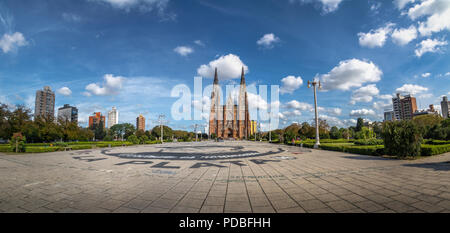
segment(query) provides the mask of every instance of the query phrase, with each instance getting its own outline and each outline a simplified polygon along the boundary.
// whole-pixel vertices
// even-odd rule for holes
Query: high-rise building
[[[441,100],[441,104],[442,116],[446,119],[450,117],[450,103],[447,98],[447,96],[444,96],[442,102]]]
[[[253,120],[251,122],[250,129],[251,127],[250,131],[250,135],[255,135],[253,134],[257,133],[257,121]]]
[[[102,115],[101,112],[94,112],[94,114],[93,116],[89,116],[89,128],[92,128],[97,125],[101,123],[104,129],[105,125],[105,116]]]
[[[44,117],[54,117],[55,99],[55,94],[51,89],[49,86],[45,86],[43,90],[39,90],[36,92],[35,107],[35,112],[34,116],[37,117],[39,116]]]
[[[384,114],[384,121],[393,121],[395,120],[394,111],[390,110],[391,111],[385,111]]]
[[[75,107],[68,105],[70,104],[65,104],[64,106],[58,109],[58,119],[60,119],[64,121],[74,122],[77,123],[78,121],[78,109]]]
[[[396,96],[392,99],[393,103],[394,115],[395,119],[402,120],[410,120],[413,118],[414,114],[417,110],[416,98],[411,95],[401,96],[398,92]]]
[[[136,119],[136,129],[139,130],[145,131],[145,117],[140,114]]]
[[[114,107],[112,107],[112,110],[108,112],[108,128],[111,128],[113,125],[118,124],[119,115],[119,111]]]

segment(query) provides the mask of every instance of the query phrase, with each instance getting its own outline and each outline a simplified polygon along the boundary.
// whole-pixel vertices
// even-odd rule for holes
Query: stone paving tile
[[[230,202],[227,201],[225,204],[225,212],[251,212],[251,208],[249,202],[240,201]]]
[[[202,207],[200,211],[200,213],[223,213],[223,206],[211,206],[206,205],[202,206]]]
[[[313,200],[308,200],[300,202],[299,203],[302,208],[309,212],[313,210],[319,209],[330,208],[322,202],[316,199],[311,199]]]
[[[345,211],[348,210],[354,209],[357,207],[344,200],[339,200],[335,201],[327,202],[326,205],[327,205],[333,209],[334,211],[339,212]]]
[[[412,204],[412,206],[422,211],[430,213],[443,211],[445,209],[441,207],[436,205],[428,204],[430,203],[423,201],[422,201]]]
[[[385,209],[384,207],[372,201],[365,201],[361,202],[357,202],[353,204],[367,212],[374,212],[379,211]]]
[[[391,201],[393,202],[384,203],[383,206],[387,207],[387,208],[399,213],[402,213],[410,211],[415,210],[415,208],[409,205],[403,203],[399,201]]]
[[[277,155],[297,158],[292,160],[280,160],[272,163],[273,155],[223,160],[176,160],[152,159],[152,163],[169,162],[168,166],[178,166],[178,169],[153,168],[149,166],[130,164],[120,166],[115,165],[132,159],[126,160],[103,154],[101,149],[96,149],[81,151],[46,153],[29,155],[0,155],[0,212],[80,212],[84,213],[129,212],[309,212],[446,212],[450,212],[450,171],[440,169],[442,162],[450,161],[450,153],[411,161],[394,160],[329,151],[304,149],[297,147],[255,142],[237,142],[228,142],[170,143],[162,145],[149,145],[118,148],[111,148],[111,153],[143,153],[164,151],[189,154],[194,153],[238,153],[242,151],[256,151],[260,153],[278,153]],[[78,159],[82,156],[103,159],[90,162]],[[193,168],[196,163],[204,164],[197,168]],[[232,161],[239,161],[241,167]],[[293,155],[297,151],[301,153]]]
[[[253,213],[275,213],[276,211],[270,206],[253,206],[252,209],[253,209]],[[291,208],[295,210],[294,213],[301,213],[299,209],[300,208]],[[281,212],[283,211],[278,211]]]

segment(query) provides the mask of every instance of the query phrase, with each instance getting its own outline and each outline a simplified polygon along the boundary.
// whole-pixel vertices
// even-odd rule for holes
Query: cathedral
[[[251,124],[248,106],[248,100],[245,81],[244,71],[244,67],[242,67],[242,72],[238,100],[237,106],[230,95],[225,105],[220,105],[220,94],[221,92],[218,79],[217,68],[215,70],[213,88],[211,96],[211,101],[209,125],[209,135],[214,135],[218,138],[229,139],[233,138],[236,139],[249,139],[251,128]]]

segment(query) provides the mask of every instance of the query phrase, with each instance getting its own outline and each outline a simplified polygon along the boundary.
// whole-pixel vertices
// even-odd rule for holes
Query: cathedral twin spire
[[[217,84],[219,83],[218,76],[217,67],[215,68],[214,83],[212,84]],[[245,80],[244,67],[242,67],[241,80],[240,84],[243,85],[241,84],[245,84]]]

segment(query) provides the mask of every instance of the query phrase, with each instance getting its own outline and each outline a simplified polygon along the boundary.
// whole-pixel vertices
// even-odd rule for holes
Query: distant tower
[[[36,92],[35,107],[35,112],[34,116],[37,117],[55,117],[54,115],[55,101],[55,94],[51,89],[49,86],[45,86],[43,90],[39,90]]]
[[[119,116],[119,111],[115,108],[117,107],[112,107],[112,110],[108,112],[108,128],[110,128],[115,125],[118,124]]]
[[[70,104],[65,104],[64,106],[58,109],[58,119],[60,120],[72,122],[78,123],[78,109],[75,107],[68,105]]]
[[[444,96],[442,101],[441,100],[441,105],[442,117],[443,115],[444,119],[446,119],[450,117],[450,103],[447,98],[447,96]]]
[[[105,116],[102,115],[101,112],[94,112],[93,116],[89,116],[89,128],[93,128],[97,126],[98,124],[102,124],[102,127],[105,128]]]
[[[136,128],[139,132],[139,130],[145,131],[145,118],[141,113],[136,119]]]

